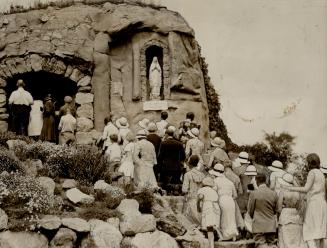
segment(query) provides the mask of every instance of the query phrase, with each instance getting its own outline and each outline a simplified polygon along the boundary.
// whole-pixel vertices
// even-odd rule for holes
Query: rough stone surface
[[[78,104],[83,105],[81,104],[92,103],[94,100],[94,95],[90,93],[80,93],[80,92],[76,94],[75,102]]]
[[[6,143],[9,149],[12,150],[17,146],[23,145],[21,146],[23,146],[27,144],[25,141],[19,140],[7,140],[7,142]]]
[[[93,136],[92,137],[92,132],[76,132],[75,137],[76,135],[77,144],[80,145],[90,145],[94,143]]]
[[[184,227],[178,220],[175,215],[171,214],[161,218],[157,221],[157,226],[158,230],[160,230],[166,233],[167,233],[173,237],[181,236],[185,234],[186,233],[186,229]]]
[[[47,248],[48,246],[48,241],[46,237],[44,235],[35,233],[25,232],[16,232],[6,231],[1,233],[0,234],[0,247],[3,248],[23,248],[21,247],[28,248]]]
[[[131,244],[133,248],[154,248],[152,247],[161,248],[179,248],[178,244],[177,243],[174,238],[163,232],[159,231],[156,231],[152,233],[142,233],[138,234],[132,239]]]
[[[91,120],[95,119],[94,118],[94,114],[93,107],[91,103],[87,103],[89,104],[82,104],[81,106],[77,108],[77,113],[76,111],[77,117],[82,117],[87,118]]]
[[[132,199],[123,199],[120,204],[116,209],[117,210],[123,215],[126,216],[137,216],[142,214],[139,211],[139,204],[136,200]]]
[[[60,228],[56,234],[53,238],[50,243],[50,248],[73,248],[75,247],[75,243],[77,239],[77,236],[75,232],[70,229],[66,228]]]
[[[107,219],[106,223],[107,222],[119,230],[119,226],[120,222],[119,218],[115,217],[114,217]]]
[[[73,179],[64,179],[64,180],[62,184],[62,188],[65,189],[69,189],[77,187],[77,181]]]
[[[180,246],[184,248],[209,248],[209,243],[208,241],[200,231],[196,229],[195,229],[188,231],[185,235],[177,237],[176,239]]]
[[[7,121],[0,121],[0,133],[3,132],[9,131],[8,130],[8,125]]]
[[[145,214],[141,215],[124,215],[120,223],[120,230],[123,235],[131,236],[140,233],[153,232],[156,228],[156,221],[153,215],[149,214]]]
[[[101,247],[116,248],[120,248],[120,244],[122,240],[123,236],[122,235],[117,228],[112,225],[109,223],[99,220],[90,220],[89,222],[91,227],[91,231],[90,233],[96,247],[103,248]]]
[[[90,76],[86,76],[82,78],[78,81],[77,86],[88,86],[91,82],[91,78]]]
[[[106,191],[107,188],[111,186],[103,180],[98,180],[94,185],[94,190],[99,190]]]
[[[93,121],[87,118],[83,117],[78,117],[77,120],[77,131],[84,132],[88,132],[92,130],[93,128]]]
[[[4,210],[0,209],[0,230],[6,229],[8,224],[8,217]]]
[[[52,215],[47,215],[43,217],[40,219],[39,224],[42,228],[49,230],[52,230],[57,229],[61,226],[61,222],[62,223],[60,218],[56,216]]]
[[[53,196],[54,195],[55,183],[53,179],[48,177],[38,177],[37,179],[40,184],[47,192],[49,196]]]
[[[76,204],[79,203],[89,204],[93,202],[94,202],[94,197],[89,195],[85,194],[78,189],[77,188],[73,188],[66,191],[66,197],[72,202]]]
[[[86,220],[78,218],[63,218],[62,220],[62,224],[65,226],[78,232],[86,232],[90,231],[90,225]]]

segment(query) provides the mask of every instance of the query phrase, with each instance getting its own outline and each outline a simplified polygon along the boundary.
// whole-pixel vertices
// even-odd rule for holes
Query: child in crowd
[[[125,140],[126,144],[124,148],[123,149],[123,155],[121,165],[118,171],[123,173],[125,178],[124,180],[128,183],[126,184],[130,184],[134,176],[134,167],[133,156],[135,144],[134,141],[135,138],[133,133],[131,132],[130,132],[126,135]]]
[[[110,143],[105,152],[106,157],[107,155],[107,160],[109,163],[109,171],[117,171],[118,167],[119,168],[121,161],[121,149],[118,143],[118,135],[116,134],[111,134],[110,137]]]

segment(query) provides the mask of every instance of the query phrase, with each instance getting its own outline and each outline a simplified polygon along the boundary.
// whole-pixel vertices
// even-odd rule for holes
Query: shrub
[[[52,197],[48,195],[45,189],[32,177],[22,175],[18,173],[13,173],[9,174],[0,176],[0,180],[5,186],[8,191],[1,204],[4,209],[9,208],[21,208],[25,210],[30,214],[35,213],[46,213],[51,205],[52,201]]]
[[[95,197],[96,200],[104,203],[106,207],[110,209],[114,209],[118,207],[121,202],[125,197],[126,196],[122,189],[121,189],[117,187],[110,186],[104,191],[100,191],[102,190],[97,191]]]
[[[14,152],[8,150],[4,147],[0,147],[0,173],[2,173],[4,171],[11,172],[15,171],[24,172],[24,170],[22,166],[22,164],[15,155]]]
[[[118,211],[118,210],[109,209],[104,205],[98,204],[94,204],[84,209],[79,212],[79,217],[86,220],[95,219],[99,219],[105,221],[109,218],[117,217],[119,218],[122,216],[121,215]]]
[[[152,206],[154,202],[154,191],[151,189],[145,188],[138,192],[137,191],[129,194],[128,196],[127,194],[127,198],[131,199],[135,199],[139,204],[139,211],[142,213],[147,214],[151,214],[152,212]]]
[[[27,143],[33,143],[34,141],[30,138],[28,136],[18,135],[13,132],[0,132],[0,145],[2,146],[7,147],[7,143],[5,143],[9,140],[21,140],[26,142]]]

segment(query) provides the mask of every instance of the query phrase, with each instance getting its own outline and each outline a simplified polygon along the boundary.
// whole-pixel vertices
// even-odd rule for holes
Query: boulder
[[[27,145],[27,144],[25,141],[21,140],[7,140],[6,143],[9,149],[12,150],[17,146],[23,145],[22,146]]]
[[[115,217],[111,217],[113,218],[109,218],[105,221],[107,222],[118,229],[119,229],[119,226],[120,222],[119,218]]]
[[[174,238],[163,232],[159,231],[156,231],[152,233],[148,232],[149,233],[140,233],[135,236],[132,240],[131,243],[131,247],[136,248],[154,248],[152,247],[159,248],[179,248],[178,244],[175,240]]]
[[[62,187],[63,189],[67,189],[76,188],[77,187],[77,183],[76,180],[72,179],[64,179],[63,184],[62,182]]]
[[[91,103],[86,103],[88,104],[82,104],[81,106],[77,108],[77,113],[76,111],[77,117],[84,117],[92,120],[94,118],[94,114],[93,107]]]
[[[122,221],[120,223],[120,230],[123,235],[130,236],[140,233],[153,232],[156,228],[156,220],[154,216],[150,214],[145,214],[141,215],[125,215],[122,217]]]
[[[7,132],[8,130],[8,122],[6,121],[0,121],[0,133],[3,132]]]
[[[161,217],[157,222],[157,226],[158,230],[160,230],[166,233],[167,233],[173,237],[181,236],[185,234],[186,233],[186,229],[184,227],[179,221],[175,215],[171,214],[164,217]]]
[[[81,71],[75,68],[75,70],[74,68],[69,78],[73,81],[76,82],[78,82],[84,75]]]
[[[38,177],[37,179],[40,184],[47,192],[49,196],[53,196],[54,194],[55,187],[55,183],[54,180],[48,177]]]
[[[78,92],[76,95],[75,101],[76,103],[81,105],[84,104],[89,103],[93,103],[94,99],[94,95],[90,93],[86,93]]]
[[[78,117],[77,120],[77,131],[83,132],[87,132],[92,130],[94,126],[93,123],[93,121],[87,118],[83,117]]]
[[[122,234],[120,233],[118,229],[109,223],[99,220],[90,220],[89,223],[90,223],[91,229],[90,234],[96,247],[103,248],[120,248],[120,244],[123,238]]]
[[[46,215],[40,219],[39,224],[42,228],[49,230],[53,230],[57,229],[61,226],[61,222],[62,223],[60,218],[56,216],[52,215]]]
[[[62,220],[62,224],[65,226],[78,232],[89,232],[90,230],[90,225],[86,220],[79,218],[63,218]]]
[[[187,231],[187,233],[186,234],[182,236],[176,237],[176,240],[182,248],[209,248],[209,243],[208,241],[200,231],[196,229],[192,229],[194,230]]]
[[[77,86],[81,87],[82,86],[86,86],[90,85],[91,81],[91,77],[90,76],[86,76],[82,78],[78,81]]]
[[[75,247],[75,243],[77,239],[77,236],[75,232],[70,229],[66,228],[60,228],[56,234],[53,238],[50,243],[50,248],[71,248]]]
[[[78,189],[77,188],[73,188],[66,191],[66,197],[71,201],[76,204],[79,203],[89,204],[94,202],[94,197],[89,195],[85,194]]]
[[[8,217],[4,210],[0,209],[0,230],[6,229],[8,224]]]
[[[123,199],[120,204],[116,209],[117,210],[123,215],[126,216],[138,216],[142,214],[139,211],[139,204],[136,200],[132,199]]]
[[[111,186],[103,180],[98,180],[94,185],[94,190],[99,190],[106,191],[106,189],[107,189]]]
[[[1,233],[0,234],[0,247],[3,248],[23,248],[21,247],[28,248],[47,248],[48,246],[48,242],[47,238],[43,235],[42,234],[27,232],[16,232],[6,231]]]
[[[90,145],[94,143],[93,137],[92,136],[92,132],[76,132],[76,136],[77,144],[80,145]]]

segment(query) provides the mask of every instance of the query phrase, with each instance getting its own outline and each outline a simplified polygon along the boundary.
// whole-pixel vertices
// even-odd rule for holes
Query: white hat
[[[205,177],[202,181],[202,185],[212,187],[214,186],[214,179],[213,181],[212,177],[209,176]]]
[[[327,174],[327,165],[323,164],[320,164],[320,171],[325,174]]]
[[[249,154],[247,152],[243,151],[239,153],[238,160],[241,164],[250,164],[249,158]]]
[[[256,176],[257,174],[257,170],[255,166],[253,165],[248,165],[245,172],[244,171],[244,175],[251,176]]]
[[[268,169],[274,172],[283,170],[283,165],[280,161],[276,160],[274,161],[273,161],[271,166],[268,166]]]
[[[224,171],[224,167],[223,165],[218,163],[219,164],[215,164],[213,169],[209,171],[209,174],[216,176],[220,176]]]
[[[155,123],[154,122],[150,122],[147,127],[147,129],[149,132],[153,132],[157,131],[157,127]]]
[[[128,128],[129,126],[127,119],[124,117],[122,117],[118,119],[117,118],[116,125],[118,128],[124,127]]]
[[[143,128],[143,129],[147,129],[148,123],[149,125],[150,120],[146,118],[142,119],[142,120],[138,122],[139,126]]]
[[[294,181],[294,177],[293,175],[289,173],[285,173],[282,177],[281,183],[287,185],[293,185]]]
[[[138,139],[142,138],[146,138],[147,136],[146,132],[144,131],[146,130],[139,130],[136,135],[137,140]]]
[[[216,137],[211,141],[211,145],[214,147],[219,147],[223,149],[224,148],[226,144],[225,145],[225,141],[218,137]]]
[[[199,132],[200,133],[198,128],[193,128],[187,132],[191,137],[195,138],[199,136]]]

